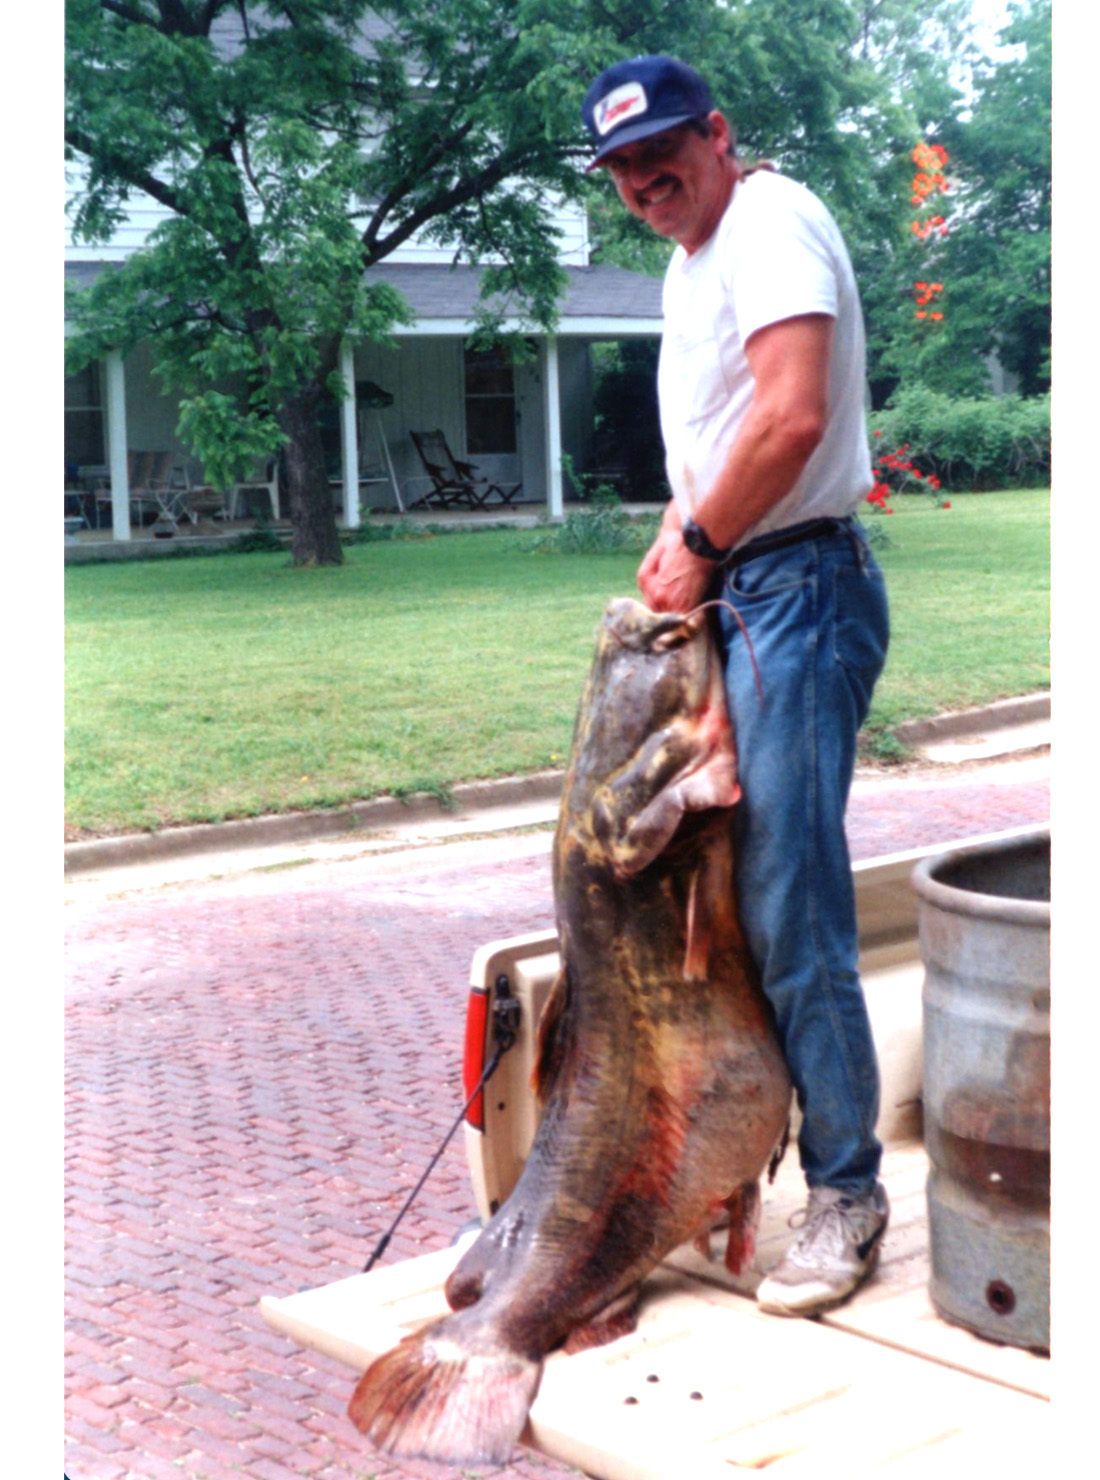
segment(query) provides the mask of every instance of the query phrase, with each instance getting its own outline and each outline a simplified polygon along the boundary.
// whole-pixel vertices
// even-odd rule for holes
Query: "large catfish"
[[[547,1353],[560,1346],[578,1349],[632,1330],[638,1286],[669,1251],[712,1227],[725,1207],[731,1219],[726,1262],[736,1271],[750,1258],[758,1203],[757,1181],[785,1127],[791,1097],[788,1076],[735,914],[730,811],[739,794],[731,729],[707,612],[660,616],[625,598],[610,603],[600,628],[594,665],[581,703],[554,849],[554,883],[562,967],[542,1020],[535,1088],[545,1107],[528,1160],[513,1192],[458,1263],[445,1289],[452,1312],[372,1363],[355,1390],[348,1413],[375,1445],[391,1454],[457,1463],[506,1461],[521,1435]]]

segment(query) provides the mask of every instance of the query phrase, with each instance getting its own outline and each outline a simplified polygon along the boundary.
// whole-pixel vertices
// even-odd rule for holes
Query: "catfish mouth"
[[[627,597],[610,603],[604,616],[603,630],[622,647],[640,652],[669,652],[690,642],[700,634],[705,622],[705,605],[687,613],[654,613],[640,603]]]

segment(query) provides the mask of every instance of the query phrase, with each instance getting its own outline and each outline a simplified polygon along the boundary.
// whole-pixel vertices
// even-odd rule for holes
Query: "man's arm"
[[[695,518],[715,546],[728,548],[790,492],[822,436],[827,416],[828,372],[834,320],[829,315],[815,314],[784,320],[758,330],[746,343],[746,354],[755,383],[752,400],[718,478],[696,509]],[[664,519],[658,536],[638,571],[638,585],[647,604],[654,611],[687,611],[703,599],[713,576],[713,564],[689,553],[679,535],[680,519],[673,503]]]

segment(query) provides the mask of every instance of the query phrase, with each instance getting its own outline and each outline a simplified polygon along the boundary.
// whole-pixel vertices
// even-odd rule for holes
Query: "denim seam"
[[[835,662],[836,591],[834,566],[834,588],[826,593],[822,555],[815,551],[817,572],[813,585],[816,608],[812,640],[812,660],[809,666],[808,701],[804,714],[807,726],[810,761],[807,818],[809,845],[807,852],[812,872],[820,873],[823,866],[820,853],[818,710],[819,666],[823,655],[818,635],[821,629],[821,602],[826,599],[832,602],[831,639],[825,646],[828,658]],[[832,1025],[834,1041],[844,1069],[851,1103],[860,1103],[862,1098],[855,1093],[857,1078],[850,1056],[846,1029],[838,1011],[831,973],[821,937],[820,905],[817,893],[808,879],[806,891],[809,924],[812,937],[818,989]],[[873,1127],[865,1128],[865,1133],[873,1134]]]

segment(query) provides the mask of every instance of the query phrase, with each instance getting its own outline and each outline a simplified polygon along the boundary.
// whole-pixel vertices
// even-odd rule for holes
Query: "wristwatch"
[[[721,562],[728,558],[733,547],[722,549],[715,546],[699,524],[689,517],[682,525],[682,538],[687,549],[695,555],[716,563]]]

